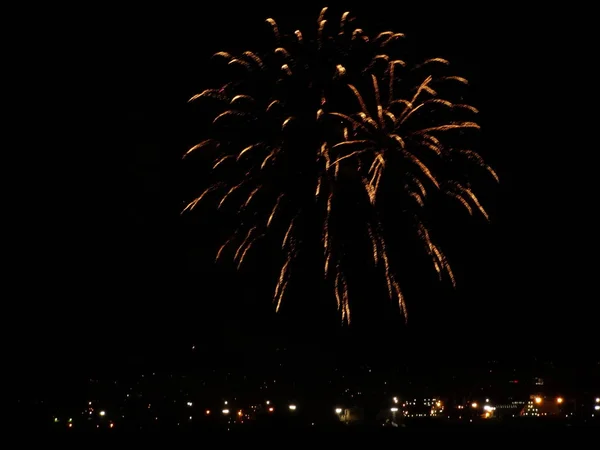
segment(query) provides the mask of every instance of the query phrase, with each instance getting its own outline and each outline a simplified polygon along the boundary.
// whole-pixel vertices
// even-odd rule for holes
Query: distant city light
[[[555,420],[572,421],[578,413],[588,420],[600,417],[600,391],[590,393],[575,405],[574,398],[569,397],[569,401],[558,392],[568,395],[572,387],[565,383],[558,383],[552,393],[534,385],[524,398],[510,398],[512,385],[504,381],[504,386],[495,394],[484,389],[472,389],[474,400],[453,402],[446,401],[453,393],[441,391],[436,395],[406,397],[388,382],[367,380],[372,385],[352,387],[342,369],[335,369],[341,373],[330,381],[339,399],[319,404],[319,413],[335,412],[327,424],[324,416],[312,415],[312,407],[306,410],[305,400],[292,387],[276,392],[271,391],[274,376],[268,376],[266,381],[258,382],[248,400],[238,397],[232,379],[233,373],[224,373],[214,380],[207,376],[206,382],[174,374],[151,379],[152,372],[145,374],[146,381],[117,379],[103,380],[89,379],[90,383],[98,384],[98,395],[90,395],[94,400],[81,399],[80,406],[73,409],[60,409],[61,405],[46,411],[44,420],[54,427],[72,433],[76,417],[79,429],[108,430],[111,434],[122,429],[156,427],[163,422],[182,427],[190,427],[196,422],[205,427],[213,426],[212,419],[218,419],[215,426],[234,429],[251,428],[262,420],[268,423],[269,419],[296,420],[301,419],[304,425],[318,424],[323,427],[340,423],[350,424],[362,421],[362,408],[353,408],[360,403],[361,390],[371,390],[383,403],[378,406],[378,416],[388,418],[384,426],[400,426],[399,421],[430,417],[440,421],[487,422],[489,418],[501,422],[504,418],[539,417],[538,422]],[[159,395],[160,405],[155,397],[157,390],[151,383],[161,383],[163,395]],[[266,400],[264,395],[275,396],[279,414],[274,414],[274,401]],[[214,405],[202,398],[216,396]],[[281,377],[278,385],[286,386],[288,381]],[[485,392],[492,394],[494,399],[484,397]],[[298,411],[298,402],[303,404],[303,411]],[[105,393],[105,387],[116,391]],[[233,404],[229,404],[226,396],[232,398]],[[531,422],[535,421],[524,418],[522,423]],[[221,416],[219,416],[219,398],[221,403]],[[289,412],[285,414],[286,400]],[[202,422],[202,406],[205,414]],[[517,378],[516,374],[508,378]]]

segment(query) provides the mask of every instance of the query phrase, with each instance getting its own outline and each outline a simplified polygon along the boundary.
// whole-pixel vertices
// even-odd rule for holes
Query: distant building
[[[350,408],[337,408],[336,412],[341,422],[348,424],[357,423],[361,422],[364,418],[364,413],[363,408],[354,407]]]
[[[438,398],[426,398],[424,399],[417,399],[407,400],[402,403],[402,416],[406,418],[438,417],[443,413],[444,409],[443,402]]]
[[[531,395],[521,412],[521,416],[537,417],[550,416],[556,416],[560,414],[564,405],[564,399],[561,397],[545,397],[541,395]]]

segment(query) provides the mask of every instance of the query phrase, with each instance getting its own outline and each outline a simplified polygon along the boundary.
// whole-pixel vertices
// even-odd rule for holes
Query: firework
[[[387,31],[370,38],[362,29],[352,27],[349,13],[344,13],[336,26],[327,23],[325,7],[318,18],[314,36],[306,36],[299,30],[284,36],[273,18],[265,20],[273,32],[274,48],[263,54],[246,51],[237,56],[221,51],[213,56],[231,69],[232,80],[217,89],[204,90],[189,100],[214,99],[221,105],[213,122],[212,137],[190,148],[183,157],[202,152],[215,156],[212,167],[218,179],[184,207],[184,211],[193,210],[204,198],[214,198],[218,208],[231,207],[243,218],[242,225],[217,251],[217,261],[225,254],[231,255],[238,268],[246,261],[253,247],[267,236],[279,236],[284,258],[274,292],[275,309],[279,312],[297,258],[303,247],[303,240],[310,236],[308,222],[318,218],[323,252],[323,274],[331,283],[343,323],[350,323],[350,302],[343,255],[335,212],[341,186],[358,179],[367,206],[372,212],[364,222],[375,265],[381,268],[389,296],[396,301],[406,320],[407,315],[404,297],[393,271],[379,213],[381,196],[389,185],[400,186],[394,193],[411,201],[410,210],[416,232],[440,277],[445,274],[454,286],[455,279],[445,255],[434,242],[422,216],[430,190],[441,191],[457,201],[471,214],[476,210],[488,217],[468,182],[463,181],[462,174],[452,170],[456,160],[469,161],[486,170],[497,180],[496,174],[475,151],[446,143],[445,137],[480,128],[474,120],[477,110],[468,104],[450,102],[440,94],[446,84],[464,85],[468,82],[461,77],[437,75],[449,62],[438,57],[409,68],[403,60],[392,58],[386,50],[404,35]],[[438,174],[432,166],[445,168]]]

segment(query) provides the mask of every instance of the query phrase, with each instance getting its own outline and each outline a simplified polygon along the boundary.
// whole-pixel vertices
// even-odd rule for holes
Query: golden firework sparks
[[[353,19],[348,11],[342,14],[336,30],[335,23],[327,20],[328,8],[323,8],[318,15],[312,37],[297,30],[290,35],[283,32],[273,17],[266,19],[274,38],[273,47],[267,52],[246,51],[235,55],[225,52],[214,53],[213,58],[241,70],[248,77],[229,82],[218,88],[205,90],[190,98],[190,102],[209,99],[222,105],[213,120],[214,128],[226,130],[189,148],[184,157],[211,152],[213,173],[223,175],[185,206],[184,211],[191,211],[214,191],[223,189],[217,208],[225,209],[233,205],[236,212],[246,218],[238,231],[218,249],[217,260],[229,245],[237,245],[233,258],[239,269],[256,243],[268,234],[279,234],[283,258],[273,297],[276,312],[280,310],[301,245],[307,217],[321,220],[324,277],[331,280],[342,322],[350,324],[351,308],[348,281],[343,270],[344,256],[340,249],[336,207],[341,186],[350,178],[361,182],[366,203],[373,212],[366,221],[365,233],[369,240],[374,264],[382,272],[390,299],[396,299],[400,312],[407,319],[406,303],[393,269],[384,232],[384,226],[378,218],[379,199],[387,183],[402,187],[401,194],[410,200],[417,235],[439,276],[446,275],[454,287],[456,280],[445,255],[433,240],[422,216],[430,202],[430,191],[440,190],[456,201],[471,215],[477,211],[490,220],[470,184],[435,170],[440,160],[452,168],[455,160],[467,161],[487,172],[498,182],[498,175],[475,150],[448,146],[446,137],[479,129],[479,124],[472,119],[479,111],[461,99],[457,102],[442,96],[448,86],[468,85],[467,79],[453,75],[433,75],[450,67],[450,62],[442,58],[432,58],[411,66],[388,51],[405,35],[387,30],[370,37],[363,29],[351,27]],[[331,86],[346,86],[348,95],[339,104],[329,96]],[[310,205],[297,194],[298,186],[310,185]],[[412,85],[399,89],[408,73]],[[321,208],[320,215],[307,211]],[[307,166],[305,160],[313,161],[315,165]],[[315,157],[304,158],[311,151]],[[353,100],[356,107],[348,109]]]

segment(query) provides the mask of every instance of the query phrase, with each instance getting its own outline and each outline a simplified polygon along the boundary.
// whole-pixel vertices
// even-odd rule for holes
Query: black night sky
[[[203,136],[185,102],[192,95],[210,86],[209,57],[216,51],[262,45],[257,32],[271,15],[292,29],[311,26],[321,6],[216,6],[208,10],[159,6],[74,13],[73,23],[52,27],[52,40],[40,35],[28,109],[30,145],[20,145],[27,174],[19,190],[27,192],[20,207],[28,233],[20,232],[15,267],[20,288],[16,291],[17,349],[26,366],[61,372],[99,369],[124,370],[138,361],[178,365],[193,343],[202,351],[251,353],[274,345],[298,345],[312,350],[330,348],[346,355],[434,356],[462,360],[541,355],[572,359],[589,358],[594,326],[593,260],[585,234],[591,231],[571,190],[583,183],[561,152],[582,150],[562,148],[570,139],[558,129],[543,85],[533,85],[553,69],[531,54],[534,43],[517,22],[503,36],[477,19],[483,11],[431,11],[428,19],[423,11],[399,5],[396,12],[362,6],[350,8],[367,30],[380,31],[389,28],[408,34],[407,46],[418,55],[448,57],[459,74],[471,79],[473,101],[482,112],[482,154],[499,173],[501,185],[488,184],[479,191],[493,221],[488,225],[478,218],[449,219],[446,250],[458,279],[457,291],[437,282],[430,267],[409,276],[415,286],[406,293],[410,316],[407,328],[394,318],[380,317],[349,332],[341,330],[318,302],[336,302],[332,297],[313,299],[310,309],[275,317],[271,305],[271,284],[248,272],[236,276],[229,268],[212,264],[214,247],[221,242],[206,240],[206,233],[216,227],[211,217],[182,221],[179,213],[186,198],[181,155]],[[269,265],[268,257],[253,264],[255,272]]]

